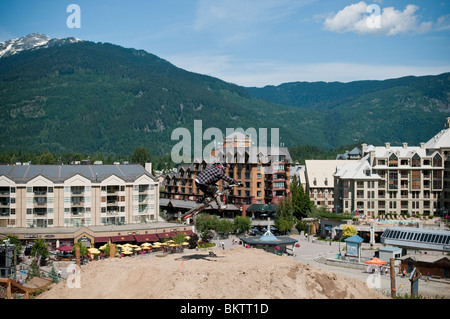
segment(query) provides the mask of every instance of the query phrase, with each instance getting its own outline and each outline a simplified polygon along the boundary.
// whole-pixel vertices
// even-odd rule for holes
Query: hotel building
[[[101,241],[106,242],[113,238],[118,242],[125,235],[123,240],[134,241],[136,235],[166,233],[175,231],[173,225],[159,221],[159,183],[151,173],[151,163],[147,163],[145,168],[139,165],[0,165],[0,234],[16,234],[20,239],[35,238],[51,238],[67,244],[72,244],[81,238],[92,243]]]
[[[164,177],[161,203],[168,201],[163,199],[194,201],[204,194],[196,186],[194,180],[199,173],[212,163],[225,161],[231,165],[226,171],[226,175],[242,183],[245,186],[235,188],[230,196],[232,207],[237,209],[245,216],[247,208],[253,204],[262,204],[277,203],[289,193],[290,181],[290,167],[292,160],[287,147],[278,147],[277,154],[271,154],[271,147],[259,148],[253,146],[250,137],[240,133],[235,133],[224,138],[223,151],[217,152],[213,151],[209,159],[194,159],[192,164],[179,166],[176,172],[170,173]],[[188,206],[178,207],[186,210]],[[252,154],[256,156],[252,160]]]
[[[418,146],[408,146],[407,142],[399,146],[391,146],[389,142],[382,146],[362,145],[363,158],[357,161],[347,161],[338,166],[334,175],[335,195],[335,207],[338,212],[357,212],[362,215],[377,217],[382,214],[393,213],[398,215],[407,214],[441,215],[450,209],[450,118],[447,119],[444,129],[426,143],[422,143]]]

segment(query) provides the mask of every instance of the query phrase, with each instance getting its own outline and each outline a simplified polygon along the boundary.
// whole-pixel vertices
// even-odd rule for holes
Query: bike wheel
[[[185,214],[182,218],[184,220],[198,213],[204,209],[209,203],[201,203],[193,208],[187,212]]]

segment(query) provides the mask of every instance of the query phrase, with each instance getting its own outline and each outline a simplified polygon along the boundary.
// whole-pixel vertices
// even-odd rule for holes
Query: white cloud
[[[324,24],[325,29],[332,32],[344,33],[345,32],[354,32],[360,34],[388,35],[389,36],[410,33],[425,33],[431,29],[432,22],[420,22],[420,18],[416,13],[420,7],[411,4],[407,5],[403,11],[396,10],[394,7],[387,7],[383,8],[379,5],[373,4],[369,5],[362,1],[357,3],[347,6],[334,15],[325,19]]]
[[[335,81],[346,82],[361,80],[382,80],[412,75],[416,76],[429,75],[435,75],[450,71],[450,64],[431,66],[390,65],[351,63],[346,62],[312,63],[291,63],[265,60],[251,61],[241,59],[228,55],[215,55],[210,52],[201,52],[203,53],[164,57],[169,61],[182,68],[191,71],[216,77],[225,81],[248,87],[254,86],[261,87],[268,85],[278,85],[282,83],[301,81],[313,82],[320,81],[331,82]]]

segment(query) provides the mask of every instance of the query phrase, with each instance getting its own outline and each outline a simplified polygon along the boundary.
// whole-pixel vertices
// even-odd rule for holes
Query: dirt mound
[[[358,280],[272,254],[260,250],[237,247],[227,250],[213,252],[217,255],[212,257],[206,252],[200,251],[181,254],[173,254],[162,257],[148,256],[135,258],[109,259],[94,262],[82,267],[80,279],[80,288],[72,288],[64,281],[58,284],[52,285],[51,289],[41,294],[38,298],[62,299],[91,299],[114,298],[123,299],[156,298],[160,299],[171,298],[189,299],[194,298],[268,299],[277,298],[285,299],[308,298],[345,298],[376,299],[384,297]]]

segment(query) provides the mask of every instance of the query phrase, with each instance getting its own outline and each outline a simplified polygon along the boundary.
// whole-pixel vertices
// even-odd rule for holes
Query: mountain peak
[[[62,39],[53,39],[45,34],[41,33],[33,33],[20,38],[15,38],[4,42],[0,42],[0,58],[10,56],[21,52],[27,50],[31,50],[37,48],[44,48],[56,45],[60,45],[68,43],[72,43],[82,41],[82,40],[73,37]]]

